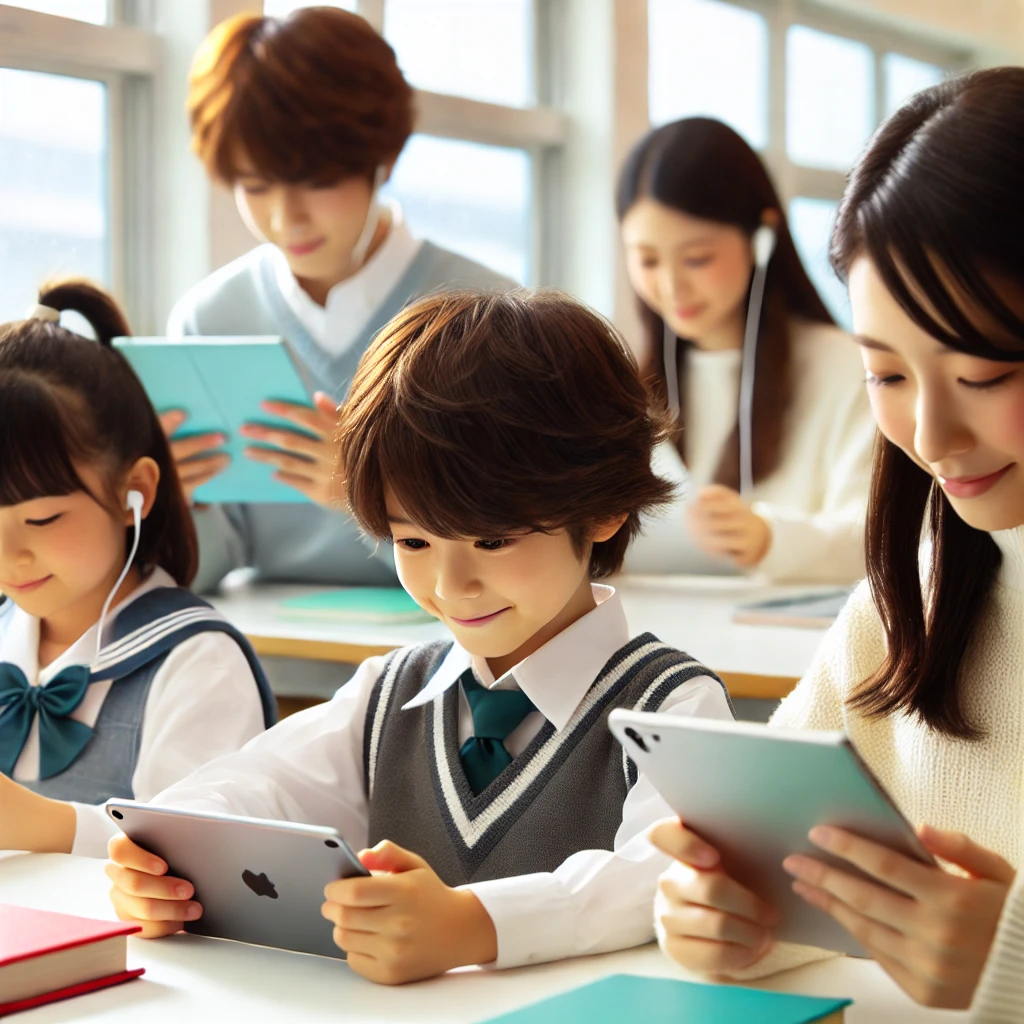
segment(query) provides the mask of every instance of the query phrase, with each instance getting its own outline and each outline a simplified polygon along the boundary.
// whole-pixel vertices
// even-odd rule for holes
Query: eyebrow
[[[392,524],[407,525],[415,525],[409,520],[401,517],[388,515],[388,522]]]
[[[714,238],[710,236],[706,236],[683,242],[673,247],[672,251],[677,252],[692,248],[714,244]],[[655,249],[659,247],[653,242],[640,240],[627,243],[634,248],[650,248]]]
[[[865,335],[853,334],[853,338],[858,345],[864,348],[899,355],[894,348],[878,340]],[[942,355],[954,355],[959,353],[956,350],[940,342],[935,342],[939,350],[937,354]]]

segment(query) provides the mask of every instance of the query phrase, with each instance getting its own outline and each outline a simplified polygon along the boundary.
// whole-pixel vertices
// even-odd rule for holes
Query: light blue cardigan
[[[410,301],[446,288],[503,290],[516,284],[484,266],[425,241],[410,266],[352,345],[339,356],[332,356],[313,341],[277,286],[273,246],[264,244],[221,268],[188,291],[172,310],[168,326],[168,335],[282,335],[290,342],[310,393],[320,389],[341,402],[347,392],[359,360],[378,331]],[[194,512],[200,547],[200,570],[193,586],[200,592],[212,590],[231,569],[251,565],[262,580],[333,584],[387,585],[396,583],[390,547],[378,547],[362,536],[348,515],[311,504],[215,505]]]

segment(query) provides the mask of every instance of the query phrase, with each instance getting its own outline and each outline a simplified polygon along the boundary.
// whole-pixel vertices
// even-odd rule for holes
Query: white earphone
[[[354,270],[358,270],[364,264],[368,250],[378,227],[383,211],[382,205],[378,201],[378,194],[387,177],[387,165],[381,164],[376,167],[373,181],[369,206],[363,228],[351,252],[351,265]]]
[[[98,658],[102,646],[103,626],[112,600],[120,587],[134,561],[138,549],[141,533],[142,511],[144,504],[144,498],[143,493],[135,489],[131,489],[127,492],[125,508],[133,513],[133,543],[127,560],[117,580],[108,595],[102,609],[97,628],[97,639],[96,654]]]
[[[767,268],[775,248],[777,237],[775,229],[768,225],[763,224],[755,230],[751,240],[754,266],[744,332],[741,367],[739,405],[738,409],[740,464],[740,494],[747,498],[753,487],[752,425],[753,391],[758,332]],[[680,406],[677,355],[677,336],[664,321],[663,358],[665,370],[667,404],[674,420],[678,419]]]
[[[738,412],[740,467],[740,495],[748,499],[753,488],[752,424],[756,352],[767,268],[776,245],[777,233],[770,225],[762,224],[752,235],[754,266],[745,326],[742,355]]]

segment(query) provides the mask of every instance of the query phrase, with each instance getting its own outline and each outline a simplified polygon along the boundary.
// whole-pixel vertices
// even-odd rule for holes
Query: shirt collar
[[[592,583],[592,588],[597,607],[583,616],[496,680],[482,657],[473,656],[456,642],[432,677],[418,694],[404,706],[403,710],[423,705],[437,698],[453,685],[467,668],[471,668],[479,682],[487,688],[511,688],[518,686],[557,730],[563,729],[611,656],[630,640],[628,624],[618,595],[612,587]]]
[[[371,257],[355,274],[334,286],[328,294],[325,306],[320,306],[300,287],[280,249],[273,247],[277,285],[287,303],[317,344],[333,354],[339,354],[350,347],[402,277],[419,251],[422,243],[410,234],[401,206],[396,202],[389,201],[384,204],[390,209],[391,221],[387,236]]]
[[[40,620],[15,605],[9,614],[7,627],[0,636],[0,660],[17,665],[32,684],[44,685],[69,665],[90,664],[95,660],[97,623],[90,628],[49,665],[40,670],[38,663]],[[104,643],[110,643],[117,614],[144,594],[159,587],[176,587],[174,579],[163,568],[156,568],[134,591],[109,611],[104,630]]]

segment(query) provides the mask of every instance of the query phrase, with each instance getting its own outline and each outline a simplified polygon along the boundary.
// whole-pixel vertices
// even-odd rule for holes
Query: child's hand
[[[348,953],[348,964],[367,979],[385,984],[398,984],[432,977],[458,966],[490,962],[497,957],[497,940],[493,922],[472,891],[447,887],[422,858],[386,840],[359,855],[364,866],[375,872],[374,876],[333,881],[325,889],[326,902],[322,908],[323,916],[335,924],[334,941]]]
[[[314,409],[286,402],[268,401],[261,404],[266,411],[293,423],[298,430],[247,424],[240,431],[244,437],[275,448],[247,447],[244,454],[249,459],[276,467],[274,478],[293,487],[311,500],[330,508],[345,498],[334,477],[338,451],[333,437],[339,419],[336,403],[322,391],[313,395]]]
[[[768,553],[772,538],[771,529],[766,521],[754,513],[736,491],[720,485],[712,485],[701,489],[687,511],[688,524],[694,541],[701,549],[711,554],[728,557],[740,568],[751,568],[760,563]]]
[[[171,453],[187,500],[191,502],[195,490],[221,472],[231,463],[230,455],[215,450],[228,440],[222,433],[211,433],[173,440],[172,436],[187,420],[186,414],[178,409],[161,414],[159,418],[163,430],[169,441]]]
[[[768,952],[774,941],[772,930],[779,922],[780,916],[776,910],[727,875],[720,865],[718,852],[685,827],[677,818],[657,824],[648,835],[655,847],[677,860],[662,876],[655,902],[655,921],[662,949],[673,959],[688,969],[712,975],[731,972],[751,966]]]
[[[122,833],[109,840],[108,851],[110,858],[105,870],[113,885],[110,891],[111,900],[119,919],[141,925],[143,938],[158,938],[181,931],[184,922],[198,919],[202,913],[201,905],[191,899],[194,892],[192,884],[184,880],[166,876],[168,866],[164,861],[141,848]]]
[[[826,865],[809,856],[788,856],[783,867],[798,879],[792,887],[804,900],[834,916],[913,999],[926,1005],[955,1009],[968,1008],[989,953],[1006,897],[1015,876],[1014,869],[1000,856],[974,843],[964,835],[923,826],[918,833],[928,852],[966,870],[968,877],[960,877],[896,853],[886,847],[836,828],[815,828],[809,836],[816,845],[858,867],[880,885]]]

